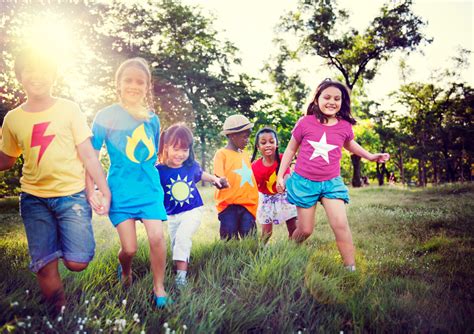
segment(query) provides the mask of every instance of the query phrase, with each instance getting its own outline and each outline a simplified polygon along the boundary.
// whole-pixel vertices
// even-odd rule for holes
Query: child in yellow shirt
[[[59,312],[66,302],[63,285],[58,268],[60,258],[68,270],[77,272],[86,269],[95,252],[95,244],[91,222],[92,210],[88,200],[92,202],[93,192],[86,194],[85,188],[85,169],[90,174],[103,195],[102,200],[91,206],[99,214],[107,214],[109,209],[111,194],[101,167],[91,144],[90,138],[92,134],[87,124],[85,116],[74,102],[53,96],[51,90],[57,75],[57,65],[50,56],[31,49],[25,49],[19,53],[15,60],[15,73],[27,96],[26,102],[6,114],[2,127],[3,137],[0,143],[0,170],[6,170],[13,166],[18,156],[23,155],[24,161],[21,180],[20,212],[25,228],[31,260],[30,268],[35,274],[44,299],[53,306],[55,312]]]

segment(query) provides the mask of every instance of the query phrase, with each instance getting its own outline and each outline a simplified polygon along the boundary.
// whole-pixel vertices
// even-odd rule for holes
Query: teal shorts
[[[346,204],[349,203],[349,198],[348,189],[345,185],[341,176],[325,181],[312,181],[294,172],[293,172],[286,182],[287,194],[288,201],[298,207],[309,208],[315,205],[321,198],[336,199],[342,199]]]

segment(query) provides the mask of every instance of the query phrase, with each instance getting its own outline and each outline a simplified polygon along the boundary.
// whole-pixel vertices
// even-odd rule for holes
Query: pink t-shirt
[[[300,118],[293,129],[292,134],[295,139],[300,145],[299,152],[295,168],[295,172],[308,179],[314,181],[324,181],[332,179],[340,175],[340,162],[342,155],[342,148],[344,144],[354,139],[354,136],[351,124],[344,120],[339,120],[337,124],[330,126],[321,124],[314,115],[308,115]]]

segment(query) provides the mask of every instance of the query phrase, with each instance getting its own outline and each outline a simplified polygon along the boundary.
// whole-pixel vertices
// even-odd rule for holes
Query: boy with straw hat
[[[220,177],[226,177],[229,184],[229,188],[217,189],[215,193],[215,197],[218,214],[218,218],[220,222],[220,235],[221,239],[228,240],[245,236],[256,232],[256,227],[255,220],[258,203],[258,191],[255,179],[252,172],[249,156],[244,150],[249,143],[249,139],[253,125],[245,116],[237,114],[228,117],[224,123],[222,134],[227,136],[228,140],[226,147],[218,150],[215,155],[214,160],[214,174]]]

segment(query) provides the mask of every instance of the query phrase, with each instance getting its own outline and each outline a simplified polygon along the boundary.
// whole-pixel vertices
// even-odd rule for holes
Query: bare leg
[[[166,266],[166,248],[164,236],[163,232],[163,228],[161,220],[143,220],[146,230],[150,247],[150,256],[151,268],[153,275],[153,279],[154,291],[155,295],[159,297],[168,295],[167,294],[164,288],[164,278]]]
[[[331,227],[335,235],[337,247],[343,259],[344,265],[355,265],[355,249],[353,243],[352,236],[348,222],[344,201],[339,199],[331,199],[323,198],[322,201]]]
[[[297,215],[298,223],[296,224],[296,228],[292,234],[291,239],[299,243],[300,243],[307,239],[312,233],[314,228],[315,222],[315,217],[316,205],[308,208],[297,207]]]
[[[286,221],[289,236],[290,240],[293,234],[296,229],[296,217],[295,217]]]
[[[65,304],[65,298],[63,286],[59,273],[58,268],[58,258],[57,260],[52,261],[39,270],[37,274],[37,279],[42,293],[46,301],[53,306],[56,312],[59,312]]]
[[[188,269],[188,262],[184,261],[180,261],[176,260],[177,261],[174,261],[177,270],[187,271]]]
[[[78,272],[85,270],[88,266],[89,263],[87,262],[77,262],[65,260],[63,260],[64,265],[71,271]]]
[[[131,269],[132,261],[137,251],[137,242],[135,221],[132,219],[128,219],[119,224],[116,228],[120,238],[121,246],[118,255],[119,262],[122,267],[122,282],[126,285],[130,285],[132,282],[132,273]]]
[[[261,224],[262,228],[262,239],[265,244],[267,243],[270,238],[272,234],[272,230],[273,224],[269,223],[271,224]]]

